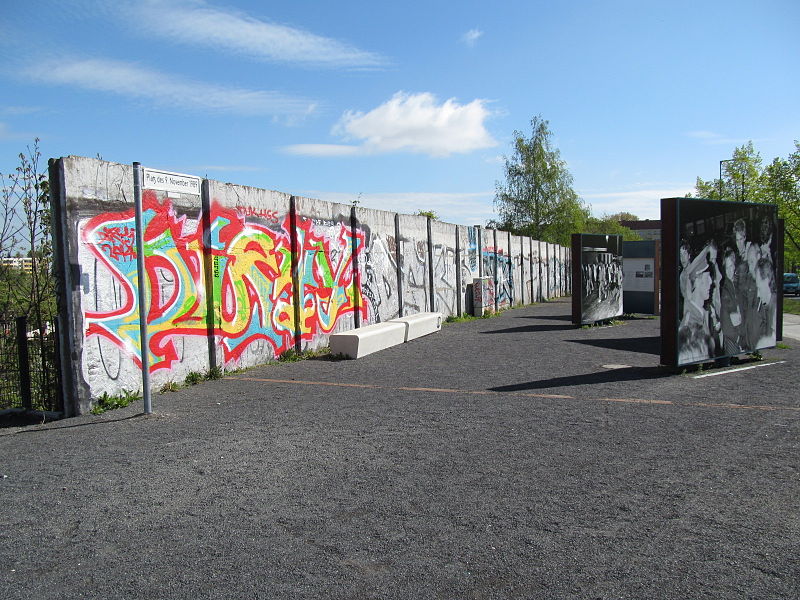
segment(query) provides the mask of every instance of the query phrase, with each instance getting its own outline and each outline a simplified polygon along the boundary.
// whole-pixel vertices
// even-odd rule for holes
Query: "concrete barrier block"
[[[436,332],[440,330],[442,325],[442,313],[438,312],[426,312],[393,319],[389,322],[396,323],[402,323],[406,328],[405,342]]]
[[[406,326],[402,323],[397,323],[389,321],[343,332],[332,334],[329,339],[331,351],[334,355],[340,354],[355,359],[359,358],[404,342],[406,334]]]

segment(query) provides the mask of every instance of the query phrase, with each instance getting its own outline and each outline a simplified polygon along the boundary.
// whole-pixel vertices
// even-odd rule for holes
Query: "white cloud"
[[[470,29],[470,30],[461,35],[461,41],[465,44],[470,47],[474,46],[478,39],[483,36],[483,31],[476,29]]]
[[[42,83],[52,83],[69,85],[85,89],[113,93],[127,97],[145,99],[164,107],[208,111],[218,111],[243,115],[266,115],[295,118],[310,114],[317,106],[309,100],[287,96],[276,92],[219,86],[190,80],[148,69],[132,63],[100,59],[77,59],[63,58],[40,61],[24,70],[27,76]]]
[[[284,151],[289,154],[309,156],[328,157],[351,156],[363,153],[362,149],[357,146],[330,144],[296,144],[285,147]]]
[[[445,157],[455,153],[465,153],[497,145],[483,124],[490,114],[483,100],[477,99],[463,106],[452,98],[439,105],[435,96],[429,93],[409,94],[398,92],[388,101],[367,113],[347,111],[333,128],[332,133],[348,140],[358,140],[360,145],[342,145],[308,144],[290,146],[285,150],[297,154],[337,156],[357,154],[377,154],[404,151],[438,157]]]
[[[448,193],[436,192],[408,192],[364,193],[360,194],[359,206],[373,209],[406,214],[413,214],[420,210],[433,210],[442,221],[462,225],[485,225],[488,220],[496,217],[493,205],[494,191],[483,192]],[[303,195],[341,204],[350,204],[354,199],[359,198],[359,193],[326,192],[319,191],[303,191]]]
[[[584,193],[580,193],[581,197],[591,205],[593,215],[599,216],[621,212],[629,212],[643,219],[660,219],[660,198],[683,197],[688,193],[694,191],[694,183],[682,185],[677,185],[668,187],[621,191]]]
[[[268,22],[232,9],[216,8],[201,0],[148,0],[122,5],[116,2],[106,8],[123,16],[142,33],[155,34],[174,42],[197,46],[210,46],[261,60],[331,67],[371,68],[383,66],[387,62],[378,54],[361,50],[349,44],[292,27]]]

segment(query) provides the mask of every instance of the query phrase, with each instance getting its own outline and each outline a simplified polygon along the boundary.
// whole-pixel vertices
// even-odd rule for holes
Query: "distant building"
[[[31,273],[33,269],[32,258],[28,257],[2,257],[0,260],[0,264],[5,267],[9,267],[18,269],[26,273]]]
[[[643,240],[661,240],[661,220],[647,220],[629,221],[620,221],[621,225],[630,229],[638,233]]]

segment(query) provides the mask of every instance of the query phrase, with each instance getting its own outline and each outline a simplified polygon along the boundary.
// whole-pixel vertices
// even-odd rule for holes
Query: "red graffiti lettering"
[[[126,261],[135,260],[136,256],[135,243],[135,229],[125,226],[111,226],[102,228],[98,233],[99,245],[104,252],[111,258],[115,260]]]

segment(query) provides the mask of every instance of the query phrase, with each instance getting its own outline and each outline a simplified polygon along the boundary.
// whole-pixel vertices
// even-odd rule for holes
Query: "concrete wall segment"
[[[430,304],[429,263],[427,218],[413,215],[398,215],[400,237],[399,239],[402,282],[403,316],[423,312],[428,312]]]
[[[395,227],[395,213],[360,207],[356,207],[356,218],[359,229],[365,234],[365,245],[363,257],[358,261],[358,280],[366,308],[366,313],[363,324],[372,324],[387,321],[400,316],[400,291],[398,283],[398,248]]]
[[[458,268],[456,252],[457,242],[456,225],[432,220],[430,224],[431,235],[433,288],[433,310],[442,313],[444,318],[458,313],[458,301],[457,276]]]

